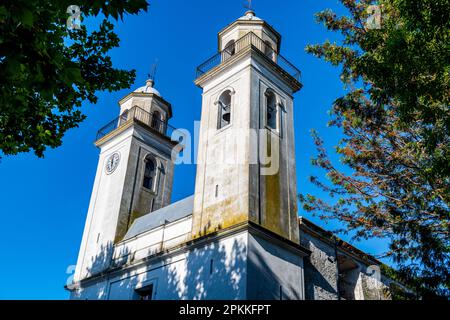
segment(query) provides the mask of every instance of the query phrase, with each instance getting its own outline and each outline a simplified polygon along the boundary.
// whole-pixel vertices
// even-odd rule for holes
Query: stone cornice
[[[172,140],[167,136],[162,134],[157,130],[139,120],[135,119],[130,119],[125,123],[98,140],[94,142],[95,147],[100,147],[107,142],[113,138],[119,135],[131,127],[138,125],[147,131],[153,135],[151,136],[158,138],[162,142],[167,144],[171,147],[175,147],[179,143]]]

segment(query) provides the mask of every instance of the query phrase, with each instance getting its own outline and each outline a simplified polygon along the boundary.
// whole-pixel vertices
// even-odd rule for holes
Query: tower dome
[[[244,21],[242,20],[247,21],[251,20],[258,21],[262,21],[262,19],[261,19],[254,14],[256,13],[252,10],[247,10],[249,11],[245,12],[244,16],[243,16],[237,20]]]
[[[159,91],[154,88],[154,80],[150,79],[148,79],[145,86],[140,87],[133,91],[136,93],[145,93],[154,94],[160,97],[162,97]]]

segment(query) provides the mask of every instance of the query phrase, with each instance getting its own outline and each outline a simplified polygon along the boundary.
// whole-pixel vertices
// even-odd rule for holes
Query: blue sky
[[[0,299],[67,299],[68,294],[63,287],[69,275],[65,273],[69,266],[75,264],[81,239],[96,169],[99,151],[93,144],[97,130],[118,115],[118,100],[127,94],[129,89],[113,93],[100,93],[97,105],[84,104],[83,111],[88,117],[78,128],[70,131],[65,137],[62,147],[47,152],[44,159],[38,159],[32,154],[25,154],[14,157],[5,157],[0,164],[0,211],[2,240],[0,244]],[[174,116],[170,125],[192,131],[196,120],[200,120],[201,90],[193,84],[196,66],[214,54],[217,48],[217,31],[244,14],[244,0],[170,0],[149,0],[151,6],[148,12],[137,16],[126,16],[123,23],[117,24],[116,30],[121,40],[121,46],[111,52],[116,68],[137,69],[137,77],[132,89],[143,85],[150,68],[155,59],[159,60],[156,87],[173,106]],[[310,165],[310,159],[316,152],[309,132],[313,127],[320,132],[329,148],[336,144],[340,132],[325,126],[329,119],[327,113],[334,99],[342,95],[344,89],[339,80],[339,70],[305,53],[304,48],[307,44],[336,39],[336,35],[328,32],[314,20],[314,13],[330,7],[340,13],[345,12],[336,0],[253,0],[256,14],[275,27],[283,36],[281,53],[301,70],[304,87],[295,97],[295,125],[298,192],[317,192],[308,181],[308,175],[320,173]],[[180,165],[176,167],[172,200],[176,201],[194,193],[195,165]],[[358,244],[359,248],[375,254],[382,252],[384,243],[373,240]],[[305,215],[326,228],[325,223]]]

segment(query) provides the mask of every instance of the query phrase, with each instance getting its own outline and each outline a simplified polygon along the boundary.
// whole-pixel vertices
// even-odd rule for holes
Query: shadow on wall
[[[184,263],[174,264],[169,265],[167,271],[161,280],[161,286],[158,295],[158,299],[191,299],[196,300],[211,299],[215,300],[222,299],[242,299],[245,297],[246,265],[246,256],[247,248],[246,243],[237,239],[233,239],[232,241],[223,243],[213,242],[204,247],[194,249],[188,253]]]
[[[300,265],[303,258],[299,256],[280,253],[279,248],[270,244],[268,241],[257,238],[253,238],[252,249],[249,255],[248,266],[249,278],[249,285],[247,295],[248,299],[253,300],[303,300],[300,288],[303,287],[303,279],[301,273],[299,273]],[[280,256],[283,257],[281,261]]]
[[[110,283],[100,282],[92,284],[78,292],[78,299],[109,299],[113,300],[150,299],[164,300],[239,299],[245,298],[246,264],[247,245],[240,237],[220,242],[214,242],[198,248],[194,248],[186,252],[176,255],[169,255],[159,252],[152,257],[152,263],[146,268],[128,266],[115,281],[112,277]],[[93,260],[87,272],[92,276],[107,271],[108,267],[117,265],[112,259],[114,247],[111,243],[102,247],[98,255]],[[132,257],[133,253],[121,253]],[[146,288],[152,288],[150,295]],[[146,295],[142,297],[142,291]]]
[[[281,291],[281,281],[268,264],[262,252],[256,251],[248,256],[248,244],[246,236],[242,235],[202,245],[180,253],[161,252],[154,254],[149,261],[141,264],[137,261],[131,261],[134,265],[123,265],[123,272],[115,273],[114,277],[109,276],[109,283],[104,280],[90,283],[78,293],[77,299],[100,299],[123,300],[141,299],[172,300],[232,300],[259,299],[275,300],[282,299],[300,299],[295,288],[294,281],[301,281],[301,277],[293,276],[292,282],[285,283]],[[88,269],[89,274],[94,275],[107,271],[107,268],[117,266],[113,261],[112,257],[114,248],[112,243],[102,247],[96,258],[92,260],[92,266]],[[265,247],[269,256],[275,253]],[[122,252],[132,258],[134,253]],[[253,288],[251,292],[247,291],[249,284]]]
[[[90,262],[86,269],[86,275],[90,276],[94,276],[102,272],[106,269],[110,267],[111,262],[114,249],[113,242],[109,242],[105,245],[101,244],[99,251],[97,255],[90,258]]]
[[[89,262],[87,267],[81,271],[82,278],[93,277],[98,276],[113,266],[113,262],[114,246],[110,240],[107,244],[102,244],[99,249],[98,254],[89,258]],[[96,283],[91,287],[84,288],[79,288],[71,294],[71,299],[105,299],[107,293],[107,289],[105,285],[101,283]],[[129,255],[129,252],[124,252],[127,250],[122,250],[121,254],[125,255]]]

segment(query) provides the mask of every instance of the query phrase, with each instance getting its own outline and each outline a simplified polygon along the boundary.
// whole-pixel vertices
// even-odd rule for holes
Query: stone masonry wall
[[[305,299],[310,300],[334,300],[338,299],[338,276],[334,245],[330,242],[301,230],[300,233],[300,243],[311,251],[311,255],[305,258],[304,264],[305,284]],[[352,270],[348,272],[347,278],[342,277],[343,272],[341,271],[340,285],[341,299],[370,300],[390,300],[389,285],[391,281],[380,274],[378,266],[373,263],[358,258],[341,248],[338,248],[338,253],[340,268],[344,267],[342,260],[350,261],[354,266]],[[351,297],[346,297],[349,293]]]

